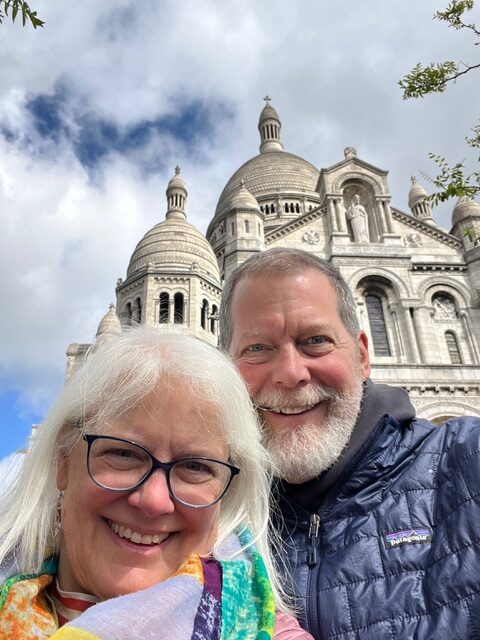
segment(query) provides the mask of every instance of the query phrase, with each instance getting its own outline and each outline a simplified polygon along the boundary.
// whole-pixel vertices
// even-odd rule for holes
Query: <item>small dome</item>
[[[268,95],[263,99],[267,102],[264,108],[263,108],[259,118],[258,129],[260,133],[261,144],[260,145],[260,153],[266,153],[282,151],[283,147],[280,140],[281,122],[275,109],[270,104],[270,99]]]
[[[240,186],[236,192],[234,192],[231,198],[228,203],[228,207],[230,210],[235,209],[253,209],[260,212],[259,206],[257,201],[251,193],[244,187],[244,182],[242,181]]]
[[[122,330],[121,324],[115,310],[115,306],[112,304],[110,304],[108,312],[104,315],[99,324],[96,335],[97,340],[100,336],[104,336],[106,334],[120,334]]]
[[[259,126],[262,121],[266,119],[272,119],[270,118],[276,119],[280,123],[280,119],[277,112],[276,111],[271,105],[271,104],[267,102],[260,115],[259,120]]]
[[[137,272],[148,267],[159,268],[164,268],[170,272],[180,271],[189,272],[193,262],[198,263],[200,272],[208,273],[220,283],[220,276],[216,258],[211,246],[204,236],[191,224],[185,219],[169,218],[150,229],[138,244],[133,253],[127,271],[127,278],[131,277]]]
[[[474,199],[467,196],[459,198],[453,210],[452,215],[452,226],[454,227],[463,220],[473,218],[480,218],[480,204],[475,201]]]
[[[186,191],[186,184],[180,174],[180,167],[177,165],[175,168],[175,175],[171,179],[168,184],[167,188],[167,192],[171,189],[182,189]]]
[[[411,177],[412,185],[409,192],[408,199],[408,205],[410,209],[413,209],[419,202],[423,202],[428,196],[428,194],[424,188],[417,181],[415,177]]]
[[[180,177],[180,170],[177,165],[174,177],[170,180],[167,190],[167,208],[166,219],[149,230],[137,245],[131,257],[127,272],[127,280],[141,270],[152,269],[170,273],[190,271],[194,262],[198,266],[198,272],[208,274],[220,284],[220,276],[216,257],[211,246],[202,233],[186,220],[185,208],[187,193],[184,180]]]

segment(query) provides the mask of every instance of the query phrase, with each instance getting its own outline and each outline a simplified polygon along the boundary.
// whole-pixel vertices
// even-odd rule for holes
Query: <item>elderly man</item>
[[[277,489],[281,518],[274,509],[277,528],[284,541],[284,554],[279,560],[296,599],[301,623],[318,640],[466,639],[480,636],[480,418],[456,418],[440,428],[418,418],[404,390],[371,383],[367,338],[359,328],[352,295],[337,269],[306,251],[275,249],[252,256],[234,272],[224,289],[220,319],[222,348],[229,352],[244,377],[264,425],[265,440],[276,461],[282,477]]]

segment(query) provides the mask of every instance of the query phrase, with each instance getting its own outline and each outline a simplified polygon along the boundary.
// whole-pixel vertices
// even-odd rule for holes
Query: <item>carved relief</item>
[[[403,237],[403,243],[405,246],[412,247],[421,247],[422,245],[422,238],[420,234],[418,233],[412,232],[414,233],[405,234]]]
[[[437,296],[433,301],[433,318],[436,320],[457,320],[457,311],[454,302],[447,297],[441,296]]]
[[[310,245],[314,245],[319,244],[320,240],[320,236],[318,232],[310,230],[308,230],[303,234],[302,238],[303,242]]]

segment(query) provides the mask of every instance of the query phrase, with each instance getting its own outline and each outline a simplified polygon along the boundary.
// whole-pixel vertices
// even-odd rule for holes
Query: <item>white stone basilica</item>
[[[178,166],[167,188],[167,217],[147,232],[134,250],[125,279],[117,280],[116,303],[101,321],[97,333],[97,343],[132,323],[171,325],[216,345],[218,332],[218,312],[223,280],[252,253],[276,246],[303,248],[327,259],[339,268],[355,295],[360,323],[370,340],[373,380],[406,388],[420,416],[439,422],[451,416],[480,414],[480,205],[469,198],[460,200],[452,211],[452,228],[449,233],[436,226],[425,191],[413,178],[408,200],[410,214],[391,206],[386,172],[359,158],[354,148],[346,147],[342,161],[320,171],[307,161],[282,149],[280,118],[268,100],[259,118],[260,153],[247,161],[231,176],[222,192],[205,237],[187,221],[185,210],[187,191]],[[67,350],[67,374],[91,346],[72,343]]]

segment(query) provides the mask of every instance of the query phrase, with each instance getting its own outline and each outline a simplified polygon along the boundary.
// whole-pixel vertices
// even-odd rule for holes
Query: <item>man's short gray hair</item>
[[[231,310],[232,301],[235,288],[239,281],[246,278],[253,278],[267,275],[276,276],[285,276],[299,273],[308,269],[315,269],[326,275],[335,289],[337,297],[337,308],[339,316],[346,329],[352,337],[356,339],[360,330],[354,298],[348,285],[338,269],[325,260],[309,252],[297,249],[287,248],[274,248],[267,251],[253,254],[242,264],[234,270],[224,286],[219,315],[219,324],[220,328],[219,345],[223,351],[228,352],[231,344],[234,323]]]

